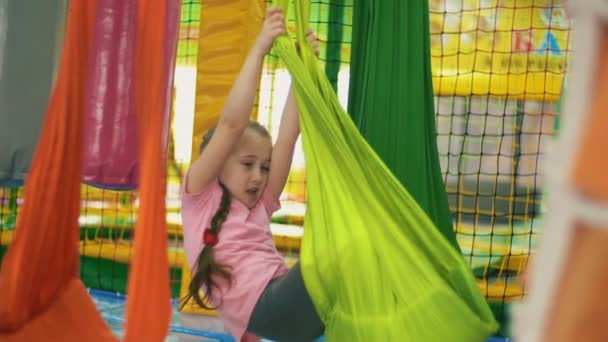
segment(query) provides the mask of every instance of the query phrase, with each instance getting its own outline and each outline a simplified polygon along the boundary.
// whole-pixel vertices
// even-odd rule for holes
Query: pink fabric
[[[218,244],[213,247],[214,256],[219,263],[232,267],[232,287],[218,277],[219,291],[215,292],[211,304],[215,306],[219,305],[218,314],[238,341],[247,342],[260,340],[257,336],[245,332],[253,309],[263,291],[271,280],[286,273],[288,269],[273,242],[270,226],[270,216],[280,208],[280,203],[266,190],[257,205],[251,210],[233,197],[229,214],[220,231]],[[203,232],[210,224],[211,219],[219,207],[223,191],[216,180],[201,192],[189,194],[185,191],[187,178],[182,191],[182,221],[184,233],[184,245],[188,263],[192,268],[203,246]]]
[[[85,112],[83,168],[82,178],[84,182],[102,187],[131,188],[135,187],[137,175],[137,118],[135,110],[135,97],[133,81],[134,73],[135,33],[137,25],[137,9],[135,0],[100,0],[97,4],[94,33],[92,41],[92,51],[89,63]]]
[[[135,59],[137,16],[137,2],[133,0],[98,0],[97,6],[91,56],[89,63],[85,112],[82,180],[86,183],[103,188],[118,189],[133,189],[137,187],[139,174],[137,153],[137,143],[138,139],[134,81],[136,57]],[[168,145],[169,127],[173,90],[173,78],[175,63],[181,1],[166,1],[166,33],[164,50],[163,81],[164,87],[163,129],[162,142],[164,147]]]

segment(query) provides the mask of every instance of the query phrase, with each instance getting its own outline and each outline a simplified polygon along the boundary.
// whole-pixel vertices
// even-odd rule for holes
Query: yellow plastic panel
[[[265,2],[261,0],[236,0],[232,1],[220,0],[203,0],[201,4],[201,19],[197,63],[197,75],[194,122],[193,129],[192,161],[198,156],[198,149],[204,132],[218,121],[226,97],[240,70],[242,64],[250,48],[255,41],[261,27],[265,14]],[[257,118],[257,105],[252,108],[252,117]]]

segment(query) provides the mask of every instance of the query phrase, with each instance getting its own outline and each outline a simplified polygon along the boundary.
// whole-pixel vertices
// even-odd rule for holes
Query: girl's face
[[[267,185],[271,159],[272,149],[272,142],[268,137],[264,136],[252,129],[248,128],[244,132],[242,136],[226,161],[220,174],[220,181],[225,185],[232,195],[250,209],[256,205]]]

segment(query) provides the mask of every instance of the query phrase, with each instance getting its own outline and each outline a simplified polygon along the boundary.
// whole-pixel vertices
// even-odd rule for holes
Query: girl
[[[182,192],[182,214],[186,255],[193,275],[185,301],[191,298],[200,306],[206,308],[216,307],[219,315],[238,341],[257,341],[259,336],[278,341],[311,341],[322,334],[324,327],[304,286],[299,264],[289,270],[274,246],[270,229],[270,217],[280,207],[279,200],[287,179],[297,138],[300,132],[296,102],[290,89],[282,116],[278,138],[273,149],[270,133],[258,123],[249,121],[264,58],[271,48],[275,38],[286,33],[284,16],[279,8],[270,8],[260,33],[243,66],[228,96],[218,124],[207,132],[203,139],[200,156],[189,169]],[[308,39],[317,54],[318,50],[315,36],[309,31]],[[202,287],[204,294],[202,298],[199,291]]]

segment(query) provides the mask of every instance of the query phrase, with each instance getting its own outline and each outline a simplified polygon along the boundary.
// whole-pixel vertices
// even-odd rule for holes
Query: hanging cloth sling
[[[497,325],[464,259],[434,227],[432,222],[363,138],[349,116],[340,106],[338,99],[305,40],[305,25],[309,18],[309,0],[296,1],[297,38],[303,47],[300,58],[288,36],[276,39],[274,48],[291,73],[299,110],[307,172],[307,209],[301,253],[301,266],[306,287],[326,328],[327,341],[483,341],[497,329]],[[274,0],[287,13],[288,0]]]
[[[61,59],[58,78],[48,107],[42,133],[26,183],[25,203],[20,214],[15,237],[3,261],[0,271],[0,340],[9,342],[42,341],[83,342],[117,341],[99,314],[78,277],[78,245],[79,233],[78,220],[80,201],[81,149],[87,63],[90,52],[90,39],[98,2],[91,0],[71,0],[65,43]],[[135,235],[134,251],[129,280],[127,314],[124,341],[163,342],[167,334],[171,315],[168,272],[165,208],[165,164],[162,141],[163,113],[166,99],[163,85],[168,79],[160,67],[167,57],[163,53],[168,31],[165,22],[171,1],[161,0],[138,1],[137,24],[136,109],[138,114],[140,175],[139,184],[140,206]]]

